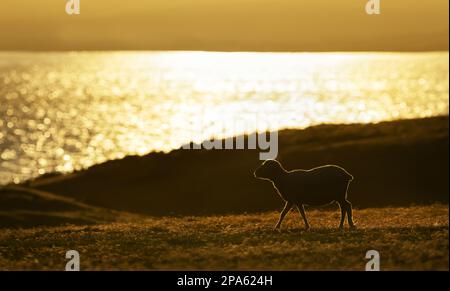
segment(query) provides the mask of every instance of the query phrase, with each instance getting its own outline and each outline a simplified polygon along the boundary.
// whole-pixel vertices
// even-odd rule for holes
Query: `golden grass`
[[[374,249],[380,252],[382,270],[449,270],[448,205],[437,204],[428,206],[414,206],[402,208],[355,209],[354,214],[358,230],[338,232],[339,210],[306,210],[312,227],[310,232],[304,230],[298,213],[289,213],[280,232],[271,230],[279,214],[273,212],[267,213],[201,217],[179,217],[147,218],[133,222],[103,224],[91,226],[42,227],[30,229],[5,229],[0,234],[0,270],[65,270],[65,251],[72,249],[80,251],[82,270],[185,270],[198,269],[223,270],[364,270],[366,261],[365,254],[367,250]]]

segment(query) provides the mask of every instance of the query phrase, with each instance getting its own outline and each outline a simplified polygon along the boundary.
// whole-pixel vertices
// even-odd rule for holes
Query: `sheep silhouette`
[[[304,221],[306,229],[310,228],[303,205],[322,205],[337,202],[341,210],[341,216],[339,229],[343,229],[345,217],[347,215],[350,228],[355,228],[352,216],[352,205],[347,199],[347,192],[349,184],[353,180],[353,176],[341,167],[334,165],[327,165],[318,167],[308,170],[299,169],[290,171],[285,170],[279,162],[275,160],[265,160],[260,167],[255,170],[254,174],[255,178],[271,181],[281,198],[285,201],[285,205],[276,224],[275,229],[279,229],[284,218],[294,205],[297,207]]]

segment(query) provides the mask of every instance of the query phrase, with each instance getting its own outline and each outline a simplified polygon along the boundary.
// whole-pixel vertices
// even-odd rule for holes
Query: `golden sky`
[[[0,50],[77,50],[81,49],[110,50],[146,49],[151,50],[225,50],[248,51],[343,51],[392,50],[410,51],[425,50],[448,50],[448,12],[449,0],[381,0],[381,15],[367,15],[364,8],[367,0],[81,0],[81,15],[70,16],[65,13],[66,0],[0,0]]]

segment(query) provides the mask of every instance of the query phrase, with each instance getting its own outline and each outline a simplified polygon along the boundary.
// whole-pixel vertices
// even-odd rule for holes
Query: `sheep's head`
[[[282,166],[278,161],[274,160],[267,160],[262,163],[262,165],[257,168],[254,172],[254,174],[255,178],[269,180],[273,181],[274,178],[280,175],[280,173],[284,171]]]

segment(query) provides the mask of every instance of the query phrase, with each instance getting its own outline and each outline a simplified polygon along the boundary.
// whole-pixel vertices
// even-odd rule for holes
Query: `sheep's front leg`
[[[278,221],[275,227],[275,229],[279,229],[284,218],[291,208],[292,208],[293,204],[287,201],[281,213]]]
[[[308,222],[304,208],[304,207],[303,203],[302,205],[297,205],[297,207],[303,219],[305,224],[305,227],[308,231],[310,228],[310,226]]]

